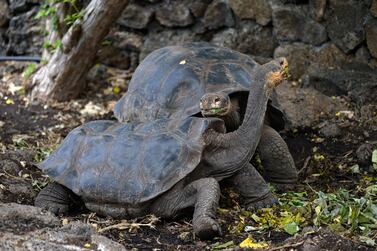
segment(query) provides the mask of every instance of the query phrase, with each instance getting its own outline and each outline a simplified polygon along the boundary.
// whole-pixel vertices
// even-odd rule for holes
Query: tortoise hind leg
[[[78,199],[76,195],[70,190],[64,186],[55,182],[50,184],[49,184],[44,188],[40,191],[35,200],[34,205],[41,208],[45,209],[55,214],[59,214],[66,213],[71,210],[74,205],[78,203]]]
[[[258,150],[264,170],[264,176],[266,180],[274,184],[278,190],[288,188],[298,181],[298,174],[295,165],[294,161],[290,153],[287,145],[278,133],[272,128],[266,125],[264,125],[260,141],[258,145]]]
[[[234,190],[241,196],[243,206],[248,210],[262,208],[270,207],[278,202],[275,196],[270,192],[267,184],[259,173],[252,164],[249,163],[231,177],[225,181],[231,185]]]
[[[220,196],[220,187],[216,179],[212,178],[203,178],[190,183],[183,188],[182,182],[178,184],[171,190],[155,201],[152,207],[152,212],[158,216],[166,218],[172,218],[177,216],[185,209],[194,207],[193,222],[194,233],[201,239],[210,239],[221,234],[221,229],[219,225],[215,220],[217,210]]]

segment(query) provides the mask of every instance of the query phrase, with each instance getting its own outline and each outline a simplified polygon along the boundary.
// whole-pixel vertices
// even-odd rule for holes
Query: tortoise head
[[[288,79],[289,76],[288,65],[287,59],[283,57],[272,60],[268,63],[264,64],[263,67],[265,68],[267,75],[266,73],[266,78],[268,85],[271,89],[277,86],[284,80]]]
[[[201,113],[203,117],[221,117],[227,115],[231,109],[231,103],[230,99],[228,95],[223,93],[208,93],[204,95],[203,95],[201,99],[200,100],[200,107]]]

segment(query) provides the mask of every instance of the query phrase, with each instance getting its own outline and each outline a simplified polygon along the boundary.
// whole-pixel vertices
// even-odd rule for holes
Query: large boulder
[[[245,20],[241,21],[239,27],[235,28],[229,28],[215,34],[211,42],[217,45],[227,47],[241,52],[247,54],[256,56],[269,57],[271,58],[273,56],[274,48],[276,47],[277,43],[273,36],[272,28],[262,26],[251,20]]]
[[[324,15],[326,7],[326,4],[327,0],[309,0],[310,13],[312,17],[313,18],[317,21],[321,21]]]
[[[321,65],[325,67],[336,67],[342,64],[348,58],[344,53],[332,43],[327,43],[321,46],[317,47],[302,43],[293,43],[289,44],[282,45],[276,48],[274,53],[274,57],[286,57],[290,65],[290,72],[293,78],[294,79],[298,79],[307,72],[308,68],[312,65]]]
[[[372,4],[370,8],[370,11],[374,17],[377,17],[377,0],[373,0]]]
[[[283,112],[286,123],[286,129],[291,130],[297,128],[308,128],[317,126],[321,122],[322,118],[332,116],[337,112],[346,108],[338,101],[334,100],[312,88],[301,88],[290,85],[281,85],[277,89],[273,99],[274,104]]]
[[[377,58],[377,19],[372,18],[366,23],[365,28],[367,44],[368,48],[370,52],[373,57]]]
[[[237,16],[242,19],[255,19],[258,24],[263,25],[267,25],[271,20],[272,15],[272,11],[268,1],[264,0],[255,0],[251,1],[247,0],[230,0],[229,3],[236,16]]]
[[[9,24],[9,28],[7,31],[7,36],[9,40],[7,49],[7,53],[11,54],[22,55],[41,55],[43,40],[42,28],[41,24],[38,20],[34,18],[38,12],[38,8],[34,7],[29,11],[20,15],[14,17],[10,20]]]
[[[332,115],[339,111],[344,109],[342,105],[336,100],[334,100],[312,88],[302,88],[286,83],[276,88],[276,91],[272,97],[274,105],[283,112],[286,123],[286,129],[304,128],[316,126],[320,121],[322,117]]]
[[[377,99],[377,72],[373,69],[363,64],[353,64],[341,69],[339,68],[311,67],[306,75],[303,79],[304,86],[310,86],[329,96],[346,95],[350,97],[356,102],[360,104],[365,104],[369,102],[375,102]]]
[[[9,8],[8,4],[6,0],[0,0],[0,27],[4,26],[8,22],[10,14],[9,12]]]
[[[207,8],[204,15],[203,20],[204,26],[210,30],[217,29],[225,26],[226,27],[230,27],[234,25],[234,20],[231,9],[230,8],[227,0],[214,0]]]
[[[156,18],[159,22],[161,25],[169,27],[184,27],[189,25],[193,23],[193,19],[189,9],[184,3],[178,3],[174,2],[174,4],[170,4],[164,5],[157,9],[156,12]]]
[[[363,42],[365,37],[364,30],[364,25],[368,12],[368,10],[362,1],[354,0],[330,0],[328,6],[326,16],[326,21],[328,34],[331,40],[342,50],[347,54],[358,46]]]
[[[183,44],[181,43],[198,41],[199,40],[194,33],[189,30],[185,29],[165,29],[163,30],[156,30],[149,32],[147,36],[144,41],[143,45],[140,52],[139,59],[140,62],[150,53],[155,50],[165,46]]]
[[[276,38],[280,41],[303,41],[303,42],[315,45],[319,45],[327,40],[327,35],[325,27],[316,21],[310,18],[307,8],[302,6],[288,5],[275,5],[273,8],[273,23],[274,31]]]
[[[136,29],[146,29],[152,17],[154,11],[151,8],[138,5],[134,4],[129,4],[125,9],[120,17],[117,22],[122,26],[123,26]]]

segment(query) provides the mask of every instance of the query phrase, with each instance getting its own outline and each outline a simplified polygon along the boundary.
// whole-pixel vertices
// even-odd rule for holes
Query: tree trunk
[[[129,0],[92,0],[85,10],[83,19],[75,21],[63,38],[61,46],[57,49],[50,59],[47,65],[43,66],[37,71],[32,80],[32,86],[31,99],[46,102],[52,99],[62,101],[76,97],[85,86],[85,78],[86,74],[95,63],[96,54],[99,48],[100,43],[108,32],[111,26],[118,18],[127,4]]]

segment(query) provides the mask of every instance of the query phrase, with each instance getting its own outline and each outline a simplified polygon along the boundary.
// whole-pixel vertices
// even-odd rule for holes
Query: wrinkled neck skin
[[[219,133],[212,130],[208,130],[205,136],[205,141],[208,146],[212,146],[208,155],[207,155],[212,166],[216,166],[229,173],[239,170],[243,165],[249,161],[254,153],[260,138],[264,118],[271,89],[266,82],[266,72],[265,68],[257,67],[254,73],[255,79],[250,88],[247,105],[242,124],[235,131],[227,133]]]
[[[225,123],[226,131],[229,132],[236,131],[241,123],[241,114],[239,102],[239,97],[232,97],[230,98],[231,102],[230,110],[227,115],[220,117],[224,122]]]

